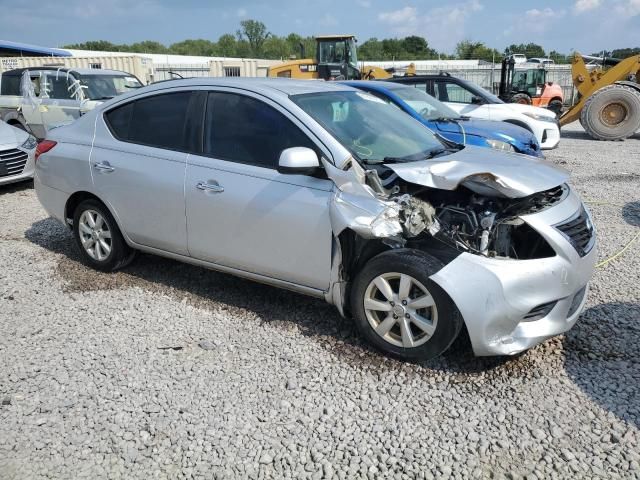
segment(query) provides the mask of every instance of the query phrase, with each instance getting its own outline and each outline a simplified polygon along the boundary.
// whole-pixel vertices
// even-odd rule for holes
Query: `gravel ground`
[[[44,214],[29,183],[0,189],[0,478],[313,478],[640,478],[640,288],[640,239],[624,255],[596,271],[585,312],[574,329],[515,358],[475,359],[461,346],[437,360],[419,365],[396,362],[371,351],[356,335],[350,323],[320,301],[161,258],[142,255],[124,271],[109,275],[91,271],[79,264],[70,233]],[[574,185],[590,203],[599,231],[601,260],[620,250],[640,229],[640,135],[621,143],[592,142],[577,126],[564,131],[561,146],[546,156],[572,172]]]

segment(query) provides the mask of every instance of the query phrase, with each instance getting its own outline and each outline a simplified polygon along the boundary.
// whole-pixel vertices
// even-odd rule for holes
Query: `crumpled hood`
[[[28,133],[20,129],[11,126],[0,120],[0,147],[14,148],[23,144],[27,139],[29,135]]]
[[[454,190],[471,176],[478,175],[493,179],[493,187],[509,198],[520,198],[561,185],[567,181],[570,175],[566,170],[552,165],[546,161],[525,155],[510,153],[468,145],[457,153],[429,160],[401,163],[385,164],[405,181],[423,186],[447,190]]]
[[[439,131],[450,133],[462,133],[461,127],[463,128],[466,135],[470,135],[493,139],[501,140],[512,139],[526,144],[536,137],[524,128],[505,122],[485,120],[479,120],[469,119],[471,120],[449,121],[446,122],[442,121],[436,122],[436,126]]]

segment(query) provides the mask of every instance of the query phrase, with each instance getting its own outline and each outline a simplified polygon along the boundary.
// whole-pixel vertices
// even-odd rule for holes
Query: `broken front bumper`
[[[575,215],[584,206],[576,194],[572,193],[563,202],[540,213],[520,217],[543,236],[556,252],[554,257],[529,260],[498,259],[463,253],[431,277],[446,291],[459,308],[468,330],[474,352],[477,356],[500,355],[512,355],[523,351],[551,337],[569,330],[575,323],[586,301],[587,285],[592,275],[597,257],[595,237],[588,250],[582,257],[562,232],[554,227]]]

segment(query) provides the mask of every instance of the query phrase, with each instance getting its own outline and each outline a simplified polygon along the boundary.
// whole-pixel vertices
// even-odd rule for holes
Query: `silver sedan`
[[[416,120],[374,96],[344,85],[284,79],[202,79],[163,82],[117,97],[69,125],[54,130],[40,146],[35,183],[39,199],[49,213],[71,228],[84,262],[94,268],[109,272],[125,266],[140,250],[249,278],[324,299],[355,321],[362,335],[383,352],[408,360],[423,360],[443,353],[465,327],[476,355],[512,355],[573,327],[583,307],[596,256],[595,233],[589,212],[567,182],[568,173],[532,157],[455,144],[434,135]]]
[[[34,164],[37,142],[35,138],[24,130],[7,124],[0,120],[0,185],[2,185],[31,179],[34,174]]]

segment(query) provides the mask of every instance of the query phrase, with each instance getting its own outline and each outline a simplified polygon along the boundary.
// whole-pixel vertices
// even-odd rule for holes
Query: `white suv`
[[[543,150],[556,148],[560,141],[560,129],[556,115],[553,111],[543,108],[520,104],[504,102],[496,96],[476,85],[463,79],[446,74],[426,75],[399,77],[387,80],[414,86],[425,91],[450,107],[462,116],[486,120],[505,121],[523,127],[534,134]]]

